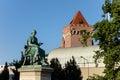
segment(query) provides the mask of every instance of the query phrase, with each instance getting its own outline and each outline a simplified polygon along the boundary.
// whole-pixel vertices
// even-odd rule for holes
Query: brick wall
[[[62,33],[63,33],[64,44],[63,42],[62,45],[64,45],[65,49],[67,47],[79,47],[83,46],[80,41],[82,38],[81,33],[80,35],[80,30],[86,30],[88,32],[93,32],[93,27],[85,25],[79,24],[76,25],[70,24],[66,26],[65,26]],[[92,45],[92,40],[90,37],[87,41],[87,45],[89,46]]]

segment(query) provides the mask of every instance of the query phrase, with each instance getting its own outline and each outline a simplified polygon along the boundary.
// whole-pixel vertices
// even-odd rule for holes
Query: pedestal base
[[[20,75],[20,80],[51,80],[51,72],[53,71],[52,68],[46,67],[36,67],[32,66],[30,67],[23,67],[19,69]]]

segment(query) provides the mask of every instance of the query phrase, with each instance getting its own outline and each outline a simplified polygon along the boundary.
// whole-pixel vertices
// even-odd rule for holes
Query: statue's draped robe
[[[31,64],[35,63],[41,60],[44,60],[45,55],[45,51],[39,47],[38,41],[36,37],[34,37],[30,36],[27,41],[27,47],[25,51],[26,55],[29,56],[30,61],[30,65]]]

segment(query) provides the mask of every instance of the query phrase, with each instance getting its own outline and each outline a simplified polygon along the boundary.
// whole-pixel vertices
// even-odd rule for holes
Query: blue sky
[[[12,62],[14,58],[16,60],[20,59],[21,55],[21,51],[25,50],[24,49],[24,46],[26,43],[27,38],[29,37],[32,30],[35,29],[37,30],[37,36],[39,41],[45,43],[40,47],[42,48],[48,53],[52,50],[59,47],[61,44],[62,35],[62,31],[63,27],[70,23],[70,22],[77,11],[80,10],[86,19],[89,24],[94,25],[96,22],[101,20],[102,19],[101,16],[103,14],[101,8],[101,7],[104,2],[104,0],[0,0],[0,64],[4,64],[4,62]]]

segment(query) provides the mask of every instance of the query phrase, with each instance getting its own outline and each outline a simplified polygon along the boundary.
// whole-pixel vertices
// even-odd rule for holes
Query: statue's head
[[[36,33],[36,30],[32,30],[31,34],[34,35],[36,35],[37,31]]]

